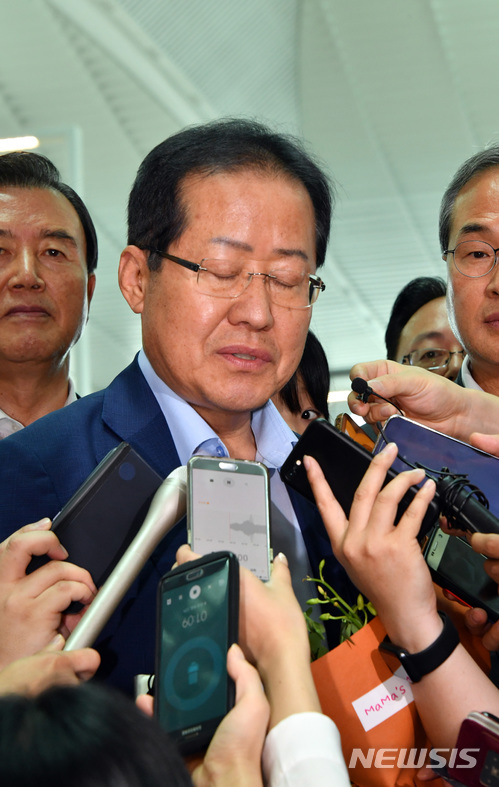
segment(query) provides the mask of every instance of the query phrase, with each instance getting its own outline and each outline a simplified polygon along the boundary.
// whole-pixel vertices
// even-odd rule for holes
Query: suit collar
[[[175,467],[179,465],[180,461],[168,426],[155,398],[140,369],[136,357],[132,363],[115,378],[105,391],[102,412],[103,423],[121,439],[131,444],[150,465],[164,477]]]

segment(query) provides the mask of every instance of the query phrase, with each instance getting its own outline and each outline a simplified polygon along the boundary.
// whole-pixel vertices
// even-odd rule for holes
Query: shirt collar
[[[228,455],[226,447],[206,421],[199,415],[195,409],[171,389],[156,373],[142,348],[138,357],[139,366],[157,401],[169,426],[181,463],[186,464],[189,458],[202,447],[203,453],[209,452],[213,455]],[[280,468],[298,439],[286,423],[270,400],[266,404],[252,413],[251,424],[257,448],[256,460],[263,462],[269,469]],[[223,454],[216,450],[223,447]]]
[[[24,428],[23,424],[10,416],[0,408],[0,440]],[[65,407],[77,400],[77,396],[75,390],[74,382],[70,379],[68,381],[68,396],[64,404]]]
[[[483,390],[474,379],[472,375],[470,358],[467,354],[463,361],[461,368],[461,377],[463,384],[465,388],[470,388],[478,390]]]

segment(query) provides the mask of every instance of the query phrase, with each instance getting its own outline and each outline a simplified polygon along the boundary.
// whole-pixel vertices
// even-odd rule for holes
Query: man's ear
[[[87,302],[89,306],[94,293],[96,282],[96,274],[92,273],[88,275],[87,284]]]
[[[148,252],[141,249],[136,246],[130,245],[125,248],[122,253],[120,258],[118,278],[120,288],[124,297],[132,310],[136,313],[142,313],[150,273],[147,262]]]

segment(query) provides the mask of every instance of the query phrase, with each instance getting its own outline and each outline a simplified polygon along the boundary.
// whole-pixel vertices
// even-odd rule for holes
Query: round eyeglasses
[[[454,264],[458,271],[465,276],[472,278],[478,278],[486,275],[492,271],[497,262],[497,253],[499,249],[494,249],[489,243],[479,240],[467,240],[457,244],[455,248],[444,251],[442,259],[446,259],[446,254],[453,254]]]
[[[272,269],[267,273],[247,271],[249,266],[262,264],[252,260],[204,259],[199,263],[194,263],[154,249],[147,249],[152,253],[172,261],[196,273],[199,290],[204,294],[213,297],[234,299],[240,296],[249,285],[253,277],[263,277],[268,288],[270,299],[275,305],[293,309],[303,309],[311,307],[316,301],[321,291],[325,290],[326,285],[319,277],[302,270],[289,269],[281,266]]]
[[[413,351],[401,358],[401,363],[420,367],[439,374],[444,374],[451,360],[452,356],[461,356],[460,363],[464,360],[465,350],[455,351],[450,351],[444,348],[424,348]]]

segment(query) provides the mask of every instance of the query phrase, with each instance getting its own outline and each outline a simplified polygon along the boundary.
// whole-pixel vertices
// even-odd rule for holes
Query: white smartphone
[[[258,462],[195,456],[188,461],[188,494],[187,517],[189,542],[193,550],[202,555],[221,550],[229,550],[236,555],[241,565],[247,568],[264,581],[269,579],[272,556],[270,544],[270,511],[269,478],[267,468]]]

